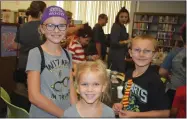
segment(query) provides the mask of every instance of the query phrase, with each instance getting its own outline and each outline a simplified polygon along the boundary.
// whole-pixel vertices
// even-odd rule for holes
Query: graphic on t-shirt
[[[46,64],[46,68],[50,71],[53,72],[54,70],[58,70],[60,68],[68,68],[70,66],[70,62],[67,60],[63,60],[62,58],[60,62],[60,59],[56,59],[56,60],[49,61],[51,62],[48,64]]]
[[[135,105],[136,100],[135,96],[131,95],[129,99],[129,104],[126,108],[126,110],[128,110],[136,112],[140,112],[139,107],[138,105]]]
[[[46,67],[54,77],[54,83],[50,85],[52,90],[54,91],[51,95],[51,99],[56,100],[61,100],[59,101],[67,100],[69,96],[70,92],[69,88],[68,84],[69,86],[69,77],[67,77],[67,74],[66,76],[64,70],[70,67],[70,62],[68,60],[60,59],[56,59],[54,60],[49,61],[51,62],[47,62]]]
[[[64,78],[63,79],[63,80],[55,82],[52,86],[51,84],[51,89],[52,87],[54,91],[55,90],[57,92],[62,92],[66,89],[62,89],[68,87],[68,83],[69,79],[70,78],[66,77]]]
[[[127,105],[126,110],[135,111],[133,112],[138,112],[140,111],[139,106],[135,103],[138,101],[142,103],[147,103],[147,98],[148,94],[147,90],[146,90],[142,88],[138,85],[134,83],[133,83],[130,89],[130,94],[128,102],[129,102],[128,107]],[[128,89],[128,83],[126,83],[125,86],[125,90]]]

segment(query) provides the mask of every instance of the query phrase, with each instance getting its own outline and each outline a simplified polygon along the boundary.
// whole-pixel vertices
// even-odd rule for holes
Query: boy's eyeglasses
[[[153,55],[155,51],[149,50],[146,49],[142,50],[138,48],[133,48],[135,49],[131,49],[133,55],[134,54],[140,54],[143,50],[143,54],[147,56]]]
[[[61,24],[57,25],[53,24],[43,24],[46,28],[48,31],[52,31],[55,30],[56,26],[57,27],[59,31],[65,31],[67,28],[67,24]]]

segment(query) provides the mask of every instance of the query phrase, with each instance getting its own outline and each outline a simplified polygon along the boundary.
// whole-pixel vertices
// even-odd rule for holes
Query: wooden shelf
[[[158,22],[158,24],[170,24],[177,25],[178,23],[165,22]]]
[[[158,45],[158,47],[163,47],[172,48],[172,46],[168,46],[162,45]]]

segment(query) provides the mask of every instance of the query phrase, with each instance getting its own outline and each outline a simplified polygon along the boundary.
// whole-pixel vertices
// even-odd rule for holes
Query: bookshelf
[[[170,51],[170,50],[173,46],[175,40],[180,40],[179,33],[181,25],[185,22],[186,22],[186,15],[184,14],[180,14],[162,13],[145,13],[135,12],[134,15],[133,27],[132,32],[132,37],[134,37],[138,35],[147,34],[151,35],[157,39],[159,48],[162,48],[165,52],[165,50]]]

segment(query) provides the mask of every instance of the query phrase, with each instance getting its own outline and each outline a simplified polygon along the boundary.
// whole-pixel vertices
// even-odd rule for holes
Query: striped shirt
[[[84,50],[82,46],[78,41],[79,40],[76,39],[72,40],[68,47],[68,50],[72,55],[73,62],[78,63],[80,63],[86,61],[85,56]]]

